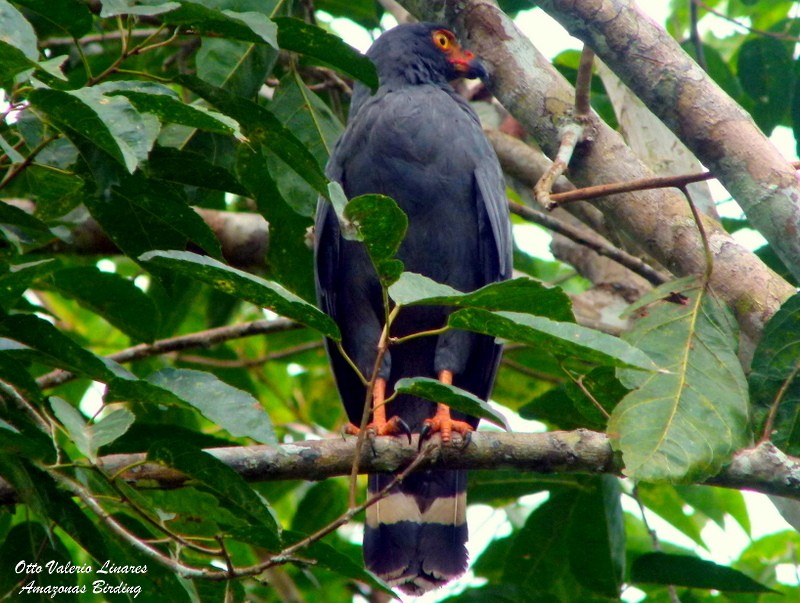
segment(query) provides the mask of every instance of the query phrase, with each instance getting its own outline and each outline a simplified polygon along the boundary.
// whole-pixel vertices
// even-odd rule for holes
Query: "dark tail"
[[[364,557],[367,568],[389,584],[408,594],[418,595],[441,586],[464,573],[467,566],[467,551],[465,545],[468,534],[465,514],[466,508],[466,471],[426,471],[409,475],[384,498],[367,509],[364,542]],[[371,495],[379,491],[391,482],[393,475],[369,475],[368,490]]]

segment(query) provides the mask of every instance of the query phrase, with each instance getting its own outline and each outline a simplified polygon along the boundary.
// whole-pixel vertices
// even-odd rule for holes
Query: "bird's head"
[[[412,84],[439,83],[464,77],[469,78],[486,77],[487,74],[483,66],[473,53],[461,47],[454,33],[442,25],[429,23],[416,23],[397,26],[381,35],[366,54],[375,63],[382,84],[400,78]]]

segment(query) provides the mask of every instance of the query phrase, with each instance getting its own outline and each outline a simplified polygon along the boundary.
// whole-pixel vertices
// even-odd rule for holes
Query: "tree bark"
[[[719,179],[741,206],[753,227],[762,233],[795,277],[800,279],[800,187],[793,168],[755,124],[752,118],[715,83],[681,48],[677,41],[632,2],[621,0],[596,0],[592,2],[569,0],[543,0],[537,4],[566,28],[569,33],[588,44],[608,66],[692,151]]]
[[[425,458],[417,469],[508,469],[523,472],[546,474],[554,473],[609,474],[623,475],[624,471],[605,434],[580,429],[575,431],[561,431],[525,434],[481,431],[474,433],[468,447],[440,446],[437,439],[425,446]],[[356,437],[336,438],[284,444],[274,447],[262,445],[210,449],[205,450],[249,481],[271,481],[292,479],[317,480],[350,474],[356,447]],[[720,474],[705,481],[706,485],[749,490],[800,500],[800,460],[783,454],[769,442],[740,452]],[[99,458],[97,465],[109,476],[122,472],[121,477],[132,484],[140,482],[150,487],[154,482],[165,489],[187,485],[187,478],[177,471],[155,463],[147,463],[145,453],[111,455]],[[418,436],[415,435],[410,446],[403,438],[385,437],[376,438],[363,447],[359,464],[360,473],[397,471],[411,463],[418,454]],[[8,483],[0,479],[0,504],[12,504],[18,496]]]

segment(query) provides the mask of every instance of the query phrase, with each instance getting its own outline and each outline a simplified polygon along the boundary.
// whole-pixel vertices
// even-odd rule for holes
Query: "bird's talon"
[[[394,417],[396,420],[396,426],[398,431],[398,435],[405,434],[408,440],[408,444],[410,445],[412,441],[412,433],[410,428],[406,422],[399,417]]]
[[[418,446],[418,450],[421,450],[424,442],[428,439],[433,430],[430,420],[426,420],[423,425],[420,431]]]

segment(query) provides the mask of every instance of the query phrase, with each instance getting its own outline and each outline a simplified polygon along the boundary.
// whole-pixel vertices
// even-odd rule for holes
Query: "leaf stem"
[[[364,407],[358,433],[355,452],[350,476],[349,507],[354,508],[356,499],[357,481],[360,456],[366,436],[366,427],[369,421],[369,417],[373,409],[373,401],[374,387],[389,344],[389,334],[391,326],[401,307],[399,305],[387,313],[386,320],[378,344],[376,357],[370,379],[366,387]],[[386,298],[385,304],[388,309],[388,295],[384,286],[383,290]]]
[[[764,427],[761,438],[758,443],[761,444],[765,442],[770,441],[778,409],[783,399],[791,384],[800,372],[800,361],[799,359],[787,377],[781,385],[771,406]]]
[[[39,142],[23,161],[10,168],[0,183],[0,190],[4,188],[8,185],[28,167],[29,167],[39,153],[47,146],[58,138],[59,138],[60,134],[54,134]]]
[[[704,286],[707,286],[710,281],[713,271],[714,261],[714,257],[709,244],[708,237],[703,222],[702,216],[693,201],[690,193],[686,185],[682,185],[678,187],[687,199],[693,218],[697,226],[703,246],[705,258],[705,270],[703,276]]]

